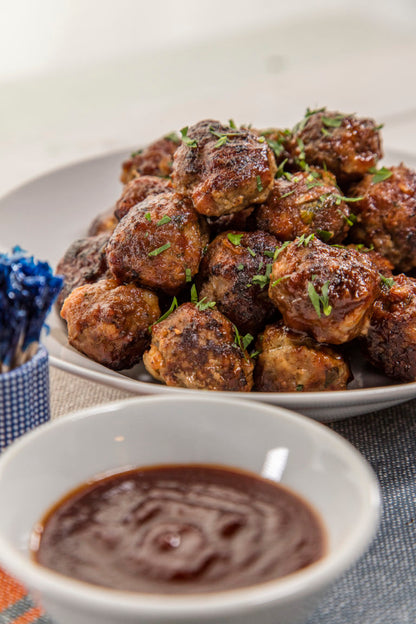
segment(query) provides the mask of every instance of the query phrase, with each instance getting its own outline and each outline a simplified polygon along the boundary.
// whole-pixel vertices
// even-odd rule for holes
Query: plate
[[[118,179],[122,160],[129,154],[127,150],[84,161],[59,169],[25,184],[0,200],[0,249],[7,252],[16,244],[38,259],[48,261],[54,268],[68,247],[74,240],[85,235],[87,229],[94,217],[110,208],[118,198],[122,188]],[[378,410],[416,397],[416,383],[397,384],[369,366],[359,352],[352,350],[351,361],[354,379],[347,391],[307,393],[232,393],[236,397],[276,404],[302,413],[322,422],[333,421]],[[199,394],[203,391],[167,387],[152,380],[141,364],[128,371],[115,372],[90,360],[68,345],[65,327],[57,312],[53,310],[47,319],[51,331],[42,339],[49,352],[51,364],[68,372],[138,394]],[[387,165],[398,163],[402,160],[411,167],[416,167],[416,157],[390,152],[385,159]],[[214,393],[230,397],[231,393],[221,392]]]

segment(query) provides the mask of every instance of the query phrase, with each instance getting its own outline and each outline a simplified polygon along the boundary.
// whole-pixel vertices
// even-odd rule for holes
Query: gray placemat
[[[329,426],[352,443],[368,460],[378,476],[382,491],[383,509],[380,526],[376,537],[368,551],[355,566],[334,585],[319,608],[307,624],[416,624],[416,400],[413,401],[378,412],[333,423]]]

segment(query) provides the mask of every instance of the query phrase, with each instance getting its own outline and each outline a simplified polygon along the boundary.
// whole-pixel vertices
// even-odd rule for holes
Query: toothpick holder
[[[49,368],[48,353],[44,346],[40,345],[35,355],[26,363],[8,372],[0,374],[0,452],[14,440],[25,433],[50,419]]]

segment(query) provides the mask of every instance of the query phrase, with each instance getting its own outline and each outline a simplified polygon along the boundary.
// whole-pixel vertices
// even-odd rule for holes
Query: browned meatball
[[[273,262],[273,256],[279,244],[275,237],[262,231],[247,233],[235,231],[219,234],[210,244],[201,264],[198,280],[200,287],[200,296],[216,302],[217,308],[231,320],[238,328],[243,333],[257,334],[274,312],[274,307],[268,295],[268,278]]]
[[[78,286],[89,283],[93,283],[102,278],[110,275],[107,263],[106,254],[106,246],[111,232],[107,232],[94,236],[84,237],[73,242],[65,253],[63,257],[59,262],[56,268],[56,273],[64,277],[64,285],[57,298],[56,303],[60,309],[66,297]]]
[[[251,390],[253,382],[252,376],[253,364],[250,358],[236,342],[236,334],[233,324],[217,310],[211,308],[199,309],[197,304],[187,302],[179,307],[166,319],[153,326],[151,348],[143,355],[143,361],[150,374],[169,385],[195,389],[247,392]]]
[[[150,196],[139,204],[135,205],[119,223],[107,245],[107,256],[108,264],[114,276],[122,282],[136,282],[145,287],[161,290],[173,295],[197,273],[202,255],[203,248],[206,242],[199,223],[199,216],[195,211],[190,200],[171,192]]]
[[[378,272],[371,261],[365,254],[349,249],[332,247],[315,238],[305,239],[300,238],[292,242],[282,250],[274,263],[270,278],[269,295],[282,314],[285,324],[293,329],[306,332],[320,342],[339,344],[349,341],[365,333],[368,326],[373,303],[379,293],[380,279]]]
[[[258,207],[256,214],[256,220],[258,228],[268,231],[281,240],[293,240],[298,236],[314,233],[323,240],[340,243],[345,237],[351,224],[349,217],[350,211],[336,183],[334,176],[323,170],[312,169],[309,171],[287,174],[276,179],[272,190],[266,201]]]
[[[207,216],[218,216],[240,211],[254,203],[260,203],[266,199],[273,185],[273,180],[277,169],[273,153],[264,139],[246,129],[238,129],[229,127],[212,120],[203,120],[188,129],[186,139],[175,153],[172,176],[173,185],[181,193],[192,198],[195,208],[198,212]]]
[[[346,248],[355,250],[366,255],[370,259],[374,266],[382,275],[387,277],[391,275],[394,268],[393,264],[385,257],[375,250],[372,246],[368,247],[362,244],[353,244],[349,243],[351,244],[346,245]]]
[[[385,374],[395,379],[407,382],[416,381],[416,280],[401,274],[384,281],[381,294],[375,303],[370,325],[366,339],[367,348],[372,363],[377,367],[383,370]]]
[[[161,178],[156,176],[138,176],[127,183],[123,189],[122,193],[116,204],[114,212],[116,218],[120,220],[127,214],[131,207],[142,201],[148,196],[168,192],[173,188],[170,180]]]
[[[171,176],[173,156],[180,142],[179,138],[174,134],[171,135],[161,138],[152,143],[143,149],[133,153],[122,165],[122,170],[120,178],[121,182],[125,184],[138,175],[149,175],[163,177]]]
[[[114,214],[114,208],[111,209],[98,215],[91,223],[87,232],[87,236],[94,236],[105,233],[111,234],[118,222],[118,220]]]
[[[281,322],[268,326],[258,340],[256,346],[259,353],[255,368],[255,390],[265,392],[291,392],[300,391],[307,392],[341,390],[346,390],[347,384],[351,377],[350,368],[343,356],[332,348],[318,343],[306,334],[295,332]]]
[[[300,163],[304,162],[326,168],[335,174],[338,181],[341,185],[361,178],[370,168],[374,167],[382,156],[381,138],[379,128],[372,119],[358,118],[354,115],[345,115],[341,113],[321,109],[317,111],[307,111],[304,119],[295,126],[289,148],[293,159]]]
[[[403,164],[382,170],[381,174],[369,174],[354,188],[354,194],[364,198],[355,205],[354,211],[357,216],[357,222],[351,232],[351,238],[357,242],[363,243],[368,246],[373,245],[376,250],[389,259],[398,270],[406,272],[416,267],[416,173]]]
[[[67,322],[69,343],[90,358],[114,370],[129,368],[139,361],[150,339],[149,326],[159,318],[160,312],[157,296],[152,292],[139,288],[132,284],[120,285],[113,279],[99,280],[94,284],[88,284],[75,289],[65,301],[60,314]]]

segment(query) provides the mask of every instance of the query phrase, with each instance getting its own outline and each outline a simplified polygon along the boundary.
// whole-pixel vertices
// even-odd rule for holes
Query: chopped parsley
[[[185,278],[187,283],[190,282],[191,282],[192,278],[191,268],[186,268],[185,271]]]
[[[188,125],[180,130],[183,143],[185,143],[188,147],[192,148],[196,148],[198,144],[196,140],[191,138],[187,136],[188,130]]]
[[[257,175],[256,178],[257,189],[260,193],[261,192],[263,191],[263,187],[260,175]]]
[[[254,339],[252,335],[248,333],[243,336],[239,333],[238,329],[234,324],[235,337],[235,341],[234,339],[235,344],[237,344],[243,352],[244,352]]]
[[[151,222],[151,216],[150,212],[146,212],[148,213],[144,213],[146,214],[144,215],[146,220],[149,222]]]
[[[237,129],[237,127],[233,119],[229,119],[229,124],[230,128],[235,129]]]
[[[204,311],[207,309],[211,309],[215,307],[216,306],[216,302],[212,301],[207,301],[207,297],[203,297],[199,302],[198,297],[198,295],[197,290],[195,284],[193,284],[191,288],[191,301],[199,311]]]
[[[345,115],[340,114],[338,115],[333,116],[335,117],[330,117],[322,116],[321,121],[322,119],[322,124],[328,128],[337,128],[341,126],[344,118],[345,118]]]
[[[249,247],[246,248],[248,252],[249,252],[252,257],[255,257],[256,256],[256,252],[252,249]]]
[[[383,167],[378,170],[374,167],[373,167],[369,169],[369,173],[373,174],[372,179],[372,184],[376,184],[380,182],[384,181],[391,177],[394,173],[392,171],[384,167]]]
[[[271,283],[271,286],[274,287],[279,284],[284,280],[288,279],[290,276],[288,275],[284,275],[286,276],[282,276]]]
[[[244,269],[244,265],[241,263],[239,264],[238,264],[236,268],[237,268],[238,271],[240,271]]]
[[[317,229],[316,233],[319,238],[324,242],[326,242],[332,238],[333,234],[333,232],[325,230]]]
[[[148,256],[153,257],[157,256],[163,252],[171,247],[171,243],[169,242],[167,242],[167,243],[156,249],[155,249],[148,253]]]
[[[143,149],[139,149],[137,150],[132,152],[130,156],[132,158],[133,158],[139,155],[143,152]]]
[[[276,247],[276,249],[273,256],[273,259],[276,260],[281,252],[287,247],[289,246],[292,241],[285,241],[280,247]]]
[[[304,388],[305,387],[301,384],[297,384],[299,385],[296,385],[296,392],[302,392]]]
[[[167,216],[169,215],[164,215],[157,223],[157,225],[158,227],[168,223],[171,222],[171,217]]]
[[[329,303],[328,295],[329,283],[329,279],[323,285],[321,291],[321,295],[318,294],[316,290],[312,281],[308,282],[308,295],[318,317],[321,318],[321,311],[320,307],[322,304],[322,311],[325,316],[330,316],[333,307]]]
[[[299,237],[297,241],[297,245],[298,247],[302,245],[302,244],[306,247],[309,243],[310,241],[314,239],[315,235],[312,233],[305,237],[305,234],[303,234]]]
[[[379,274],[382,284],[386,286],[390,289],[395,283],[394,278],[392,277],[386,277],[379,273]]]
[[[233,245],[238,246],[241,244],[241,240],[243,236],[243,234],[240,234],[228,233],[227,237],[228,239]]]
[[[149,326],[149,331],[152,331],[151,330],[154,325],[159,323],[169,317],[172,312],[178,307],[178,302],[175,296],[173,299],[171,305],[168,310],[157,319],[153,324]]]

